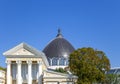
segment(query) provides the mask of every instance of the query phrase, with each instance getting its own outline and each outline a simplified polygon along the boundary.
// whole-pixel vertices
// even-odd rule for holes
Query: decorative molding
[[[37,61],[38,64],[42,65],[44,63],[41,61]]]
[[[23,62],[19,60],[16,61],[17,64],[21,64]]]
[[[27,64],[32,64],[32,62],[33,61],[29,60],[28,59]]]
[[[5,64],[6,63],[7,64],[11,64],[11,61],[10,60],[6,60]]]

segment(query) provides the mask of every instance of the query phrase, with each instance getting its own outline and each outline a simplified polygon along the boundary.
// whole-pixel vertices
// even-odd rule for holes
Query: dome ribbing
[[[59,28],[58,33],[55,39],[54,39],[47,45],[43,51],[46,55],[48,57],[46,58],[51,58],[55,57],[60,58],[61,57],[68,58],[71,53],[75,50],[73,46],[65,39],[63,37]]]

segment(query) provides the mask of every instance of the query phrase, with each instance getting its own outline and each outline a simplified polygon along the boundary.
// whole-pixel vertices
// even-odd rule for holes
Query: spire
[[[62,29],[58,28],[58,33],[56,37],[62,37],[61,30]]]

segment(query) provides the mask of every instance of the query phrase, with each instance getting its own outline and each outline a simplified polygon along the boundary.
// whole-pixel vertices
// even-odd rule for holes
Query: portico
[[[42,77],[43,73],[42,75],[43,70],[46,70],[48,65],[48,62],[44,60],[47,60],[43,53],[41,52],[39,52],[35,49],[30,47],[30,46],[23,43],[6,52],[3,54],[6,56],[7,72],[7,84],[42,84]]]
[[[40,79],[42,75],[42,61],[40,60],[33,61],[29,59],[27,60],[23,60],[23,61],[19,59],[20,60],[15,59],[14,61],[12,60],[7,60],[6,64],[7,62],[7,80],[8,78],[7,84],[11,84],[12,81],[12,84],[17,84],[15,83],[20,84],[25,84],[23,83],[33,84],[34,81],[34,84],[35,84],[36,81],[37,84],[41,84],[39,80],[42,80]],[[33,71],[34,65],[36,65],[36,70],[34,69],[36,71]],[[38,72],[36,74],[33,72]],[[25,66],[26,64],[26,68]],[[14,66],[15,65],[17,66]],[[10,79],[12,80],[9,80]]]

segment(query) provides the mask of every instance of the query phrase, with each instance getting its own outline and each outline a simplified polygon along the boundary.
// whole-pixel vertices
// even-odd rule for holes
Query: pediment
[[[36,55],[26,49],[22,48],[10,54],[13,55]]]
[[[3,53],[4,56],[6,56],[6,58],[42,58],[42,59],[45,63],[48,68],[49,64],[46,57],[44,53],[40,51],[25,43],[22,43],[18,45]]]
[[[32,55],[30,56],[35,55],[37,55],[37,49],[35,52],[35,49],[27,44],[26,43],[22,43],[12,48],[4,53],[3,54],[3,55],[8,56],[16,55],[14,56],[25,55],[23,56],[28,55]]]

